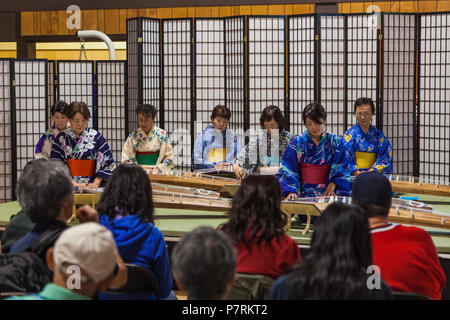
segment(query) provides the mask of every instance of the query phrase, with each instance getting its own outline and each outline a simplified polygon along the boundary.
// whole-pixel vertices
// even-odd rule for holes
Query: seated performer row
[[[242,149],[233,131],[227,128],[231,115],[230,109],[220,105],[214,108],[211,115],[211,124],[196,137],[192,159],[192,170],[231,166],[238,179],[249,173],[276,174],[281,184],[284,197],[290,198],[323,195],[348,195],[350,191],[350,175],[357,175],[364,170],[392,173],[392,146],[382,132],[371,125],[371,119],[376,110],[370,98],[360,98],[354,103],[357,123],[340,138],[336,135],[325,131],[327,116],[325,109],[318,103],[311,103],[302,111],[302,119],[306,129],[302,135],[295,137],[284,129],[284,118],[280,109],[274,105],[264,108],[260,118],[262,132]],[[50,111],[55,125],[41,137],[36,148],[36,156],[60,159],[68,165],[77,187],[97,188],[106,182],[114,169],[115,163],[107,141],[99,132],[88,127],[87,123],[90,117],[89,109],[84,102],[73,102],[68,106],[63,102],[57,102]],[[138,128],[129,135],[122,149],[122,162],[152,165],[155,173],[170,173],[174,166],[174,156],[167,132],[155,126],[156,110],[154,106],[144,104],[137,107]],[[66,115],[71,126],[67,127]]]

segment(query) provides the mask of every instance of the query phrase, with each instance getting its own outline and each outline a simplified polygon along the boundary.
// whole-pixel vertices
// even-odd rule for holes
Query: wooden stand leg
[[[311,220],[311,215],[309,214],[307,214],[307,223],[305,228],[302,232],[303,236],[304,235],[308,232],[309,232]]]

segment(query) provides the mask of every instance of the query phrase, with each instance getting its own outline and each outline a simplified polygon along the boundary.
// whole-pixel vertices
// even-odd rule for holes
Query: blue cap
[[[365,172],[358,175],[355,180],[352,187],[352,198],[362,203],[371,204],[377,205],[385,207],[389,206],[390,208],[392,197],[392,188],[390,183],[388,179],[382,174],[374,171]]]

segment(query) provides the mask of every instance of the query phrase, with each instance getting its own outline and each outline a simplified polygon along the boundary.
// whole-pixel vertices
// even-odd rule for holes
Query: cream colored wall
[[[14,42],[0,42],[0,58],[16,58],[17,54],[16,53],[16,43]]]

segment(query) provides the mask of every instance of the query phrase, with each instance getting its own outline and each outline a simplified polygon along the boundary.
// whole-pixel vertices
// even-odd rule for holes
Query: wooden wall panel
[[[437,2],[437,11],[450,11],[450,0],[440,0],[438,1]]]
[[[41,33],[41,19],[40,21],[41,16],[41,12],[37,11],[36,11],[34,12],[33,13],[33,34],[36,35],[40,35]]]
[[[157,8],[156,11],[156,18],[163,19],[172,18],[172,8]]]
[[[58,11],[58,35],[66,35],[68,34],[67,23],[67,16],[68,18],[66,11]]]
[[[82,19],[82,29],[87,30],[97,30],[98,28],[98,14],[97,10],[83,10]]]
[[[271,15],[285,15],[285,5],[269,5],[268,8],[268,14]]]
[[[119,34],[119,10],[117,9],[106,9],[105,12],[105,33],[108,34]]]
[[[119,9],[119,34],[126,34],[126,25],[127,13],[126,9]]]
[[[44,11],[42,12],[41,13],[41,34],[44,35],[51,35],[52,33],[51,16],[51,12],[49,11]]]
[[[433,12],[437,11],[437,1],[435,0],[427,1],[429,0],[421,0],[420,2],[419,0],[418,11],[421,12]]]
[[[51,34],[53,35],[58,34],[58,12],[56,11],[52,11],[51,14]]]
[[[98,31],[103,32],[105,32],[105,11],[103,10],[98,10],[97,13],[97,21]]]
[[[252,15],[267,15],[268,13],[268,6],[266,5],[252,5],[251,8]]]
[[[33,12],[22,12],[21,15],[21,34],[24,36],[32,36],[33,34]]]
[[[418,1],[401,1],[400,4],[400,12],[404,12],[413,13],[418,12]]]

